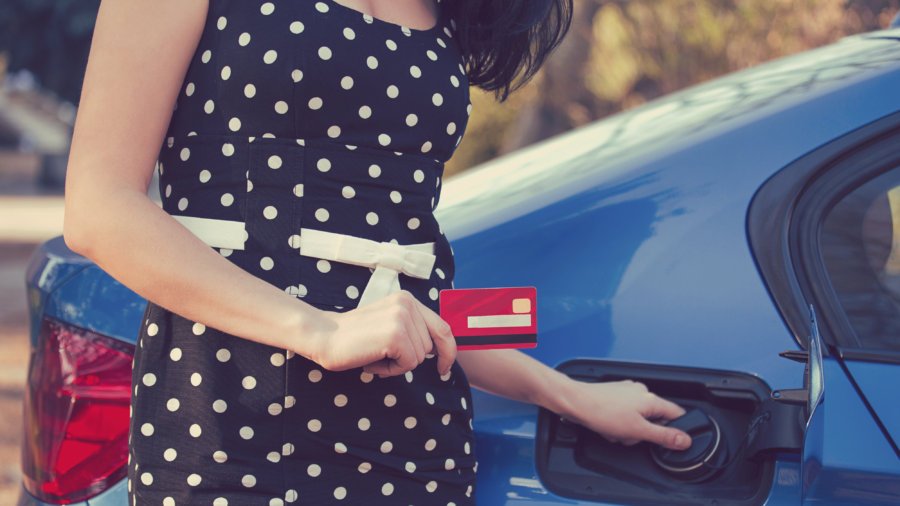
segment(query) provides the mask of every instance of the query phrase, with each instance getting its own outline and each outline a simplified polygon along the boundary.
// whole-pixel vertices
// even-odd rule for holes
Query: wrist
[[[285,347],[306,358],[320,365],[327,340],[327,335],[334,331],[337,325],[333,312],[322,310],[306,304],[307,306],[294,311],[292,317],[288,323],[288,327],[284,334],[288,341]]]
[[[574,419],[575,410],[573,407],[578,395],[578,382],[567,375],[554,369],[550,369],[551,372],[539,397],[535,403],[545,408],[562,417]]]

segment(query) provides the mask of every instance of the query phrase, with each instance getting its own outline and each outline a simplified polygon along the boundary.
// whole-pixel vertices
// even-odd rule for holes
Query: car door
[[[804,432],[801,467],[801,495],[804,503],[822,502],[846,504],[900,504],[900,359],[900,115],[893,114],[855,131],[798,160],[772,177],[756,195],[750,211],[750,237],[770,292],[795,335],[811,335],[809,346],[810,384],[821,388],[809,393],[810,413]],[[815,317],[806,320],[804,312],[810,306],[815,307]]]

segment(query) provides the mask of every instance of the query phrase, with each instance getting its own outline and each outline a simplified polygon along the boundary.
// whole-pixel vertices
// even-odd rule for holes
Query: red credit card
[[[532,348],[537,346],[536,287],[531,286],[523,287],[469,288],[444,289],[439,292],[439,314],[450,326],[457,343],[457,349]]]

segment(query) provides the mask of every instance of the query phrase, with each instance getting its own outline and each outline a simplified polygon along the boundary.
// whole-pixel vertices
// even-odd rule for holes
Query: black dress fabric
[[[374,274],[395,272],[399,285],[437,313],[439,290],[453,287],[453,252],[433,213],[439,201],[443,168],[461,140],[471,111],[468,83],[456,39],[456,24],[440,1],[437,24],[423,31],[375,18],[333,0],[210,0],[205,28],[182,85],[157,165],[163,209],[236,266],[323,311],[346,311],[356,308]],[[446,376],[439,375],[433,354],[407,374],[383,379],[355,369],[333,373],[292,352],[231,335],[150,302],[145,310],[134,358],[127,482],[130,506],[276,506],[288,504],[473,505],[476,467],[470,386],[457,362]],[[304,253],[303,243],[318,231],[368,240],[378,265],[331,259]],[[402,272],[404,254],[398,247],[416,244],[427,257],[425,275]]]

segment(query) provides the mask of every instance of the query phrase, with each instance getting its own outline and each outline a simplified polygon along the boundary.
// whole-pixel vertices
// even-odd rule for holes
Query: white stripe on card
[[[494,315],[472,316],[468,316],[468,328],[485,328],[508,327],[527,327],[531,326],[531,314],[515,314],[513,315]]]

